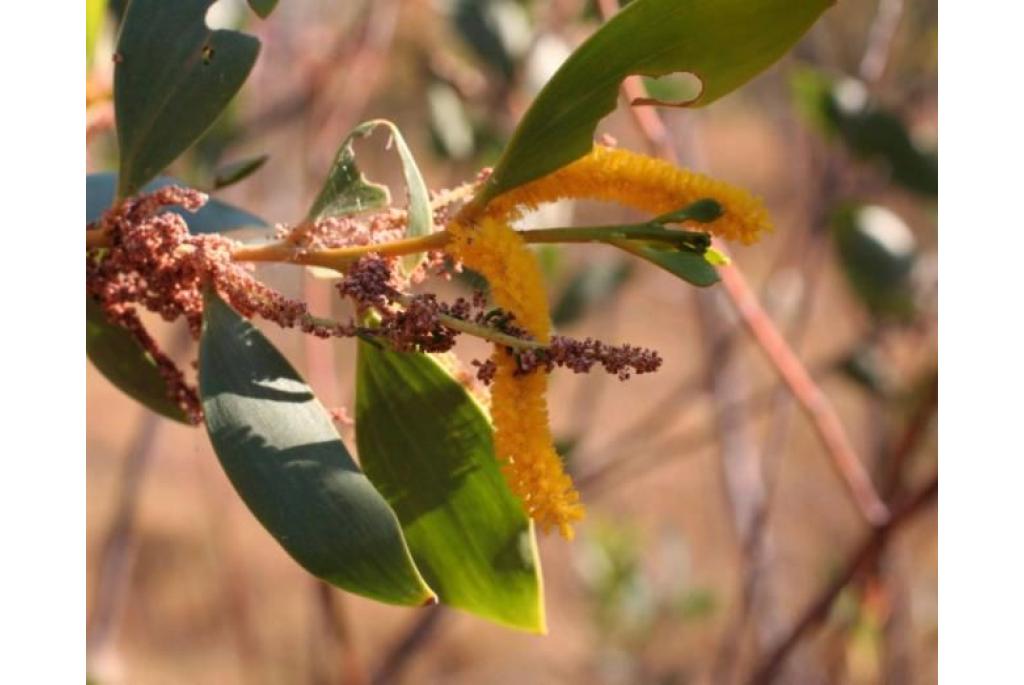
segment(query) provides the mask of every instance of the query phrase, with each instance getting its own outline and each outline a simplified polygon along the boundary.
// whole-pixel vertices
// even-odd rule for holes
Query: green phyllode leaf
[[[352,460],[323,406],[289,363],[260,332],[213,293],[206,294],[204,328],[200,345],[200,389],[207,430],[218,459],[241,498],[260,522],[299,564],[316,576],[349,591],[384,602],[402,605],[425,605],[437,600],[416,569],[394,512]]]
[[[717,283],[720,279],[718,272],[702,255],[689,251],[665,249],[640,245],[632,241],[609,241],[614,245],[641,258],[698,287],[706,287]]]
[[[255,13],[262,18],[266,18],[271,14],[278,4],[278,0],[248,0],[248,4]]]
[[[160,415],[187,424],[189,420],[181,408],[168,398],[166,384],[154,360],[126,329],[109,323],[101,307],[87,296],[86,301],[86,350],[89,360],[114,386]]]
[[[506,485],[494,453],[490,420],[469,392],[432,356],[383,350],[361,341],[358,356],[356,431],[360,461],[367,474],[397,513],[416,564],[444,603],[518,629],[539,633],[546,631],[540,570],[533,529],[520,503]]]
[[[119,198],[132,195],[173,161],[209,128],[247,78],[259,51],[259,41],[254,37],[230,30],[210,30],[205,23],[206,12],[214,0],[132,0],[125,14],[117,46],[114,95],[120,156]]]
[[[113,385],[158,414],[187,423],[187,418],[180,408],[168,399],[165,383],[149,353],[124,329],[108,322],[99,306],[87,296],[86,301],[87,321],[86,350],[88,359]],[[246,226],[266,226],[260,218],[225,203],[212,199],[194,214],[184,210],[178,210],[194,234],[211,233]],[[86,224],[95,221],[113,204],[116,185],[116,174],[111,173],[87,174],[86,181]],[[168,185],[182,183],[170,177],[159,177],[145,186],[143,191],[150,191]]]
[[[686,106],[704,106],[729,93],[775,62],[799,39],[833,0],[633,0],[578,48],[545,86],[524,116],[482,193],[483,202],[512,188],[545,175],[581,157],[589,152],[598,122],[614,109],[620,83],[630,74],[657,77],[676,72],[692,72],[702,83],[701,93]]]
[[[406,235],[411,238],[430,234],[433,229],[432,213],[428,191],[414,158],[398,128],[390,121],[379,119],[365,122],[353,129],[340,146],[325,183],[310,209],[306,219],[314,221],[330,217],[344,216],[385,207],[390,203],[390,195],[386,187],[369,181],[358,168],[353,144],[356,139],[368,137],[377,127],[384,126],[390,130],[391,137],[401,160],[408,193],[408,223]],[[402,263],[408,272],[415,269],[421,259],[422,253],[403,256]]]

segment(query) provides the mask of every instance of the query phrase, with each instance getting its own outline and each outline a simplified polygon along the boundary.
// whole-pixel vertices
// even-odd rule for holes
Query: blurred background
[[[930,683],[936,680],[937,612],[936,513],[918,505],[896,527],[872,530],[859,513],[816,430],[740,318],[721,284],[701,291],[606,246],[541,248],[556,327],[565,334],[654,347],[665,357],[662,371],[621,382],[602,374],[553,373],[551,403],[555,433],[589,511],[572,544],[554,535],[540,538],[550,635],[523,635],[447,609],[397,609],[326,588],[295,564],[249,514],[222,472],[204,433],[150,414],[88,369],[88,648],[91,674],[98,683],[732,683],[756,678],[795,683]],[[626,148],[656,154],[670,148],[683,164],[747,188],[764,199],[776,223],[774,235],[731,254],[768,314],[833,405],[877,491],[896,508],[935,478],[936,325],[937,7],[923,0],[838,2],[787,57],[752,83],[706,109],[658,109],[668,137],[655,141],[624,104],[597,129]],[[215,194],[276,224],[302,218],[346,132],[362,120],[384,117],[399,124],[433,190],[456,186],[494,162],[535,92],[616,4],[589,0],[284,0],[268,21],[259,21],[241,1],[219,0],[208,15],[209,23],[258,34],[263,50],[247,85],[217,125],[168,173],[207,189],[227,164],[269,154],[260,170]],[[326,342],[260,325],[307,377],[327,406],[352,408],[354,349],[349,341]],[[90,172],[117,169],[109,93],[119,2],[109,3],[88,74],[87,155]],[[286,294],[307,299],[315,311],[345,315],[328,282],[289,266],[266,266],[258,274]],[[635,218],[625,210],[587,203],[562,203],[528,219],[535,226],[608,223]],[[363,168],[403,203],[400,165],[379,133],[356,145]],[[187,364],[196,354],[183,329],[150,321],[166,349]],[[665,77],[645,84],[659,98],[684,100],[694,87],[685,77]],[[463,360],[486,355],[483,345],[459,343]],[[441,286],[444,296],[471,288],[468,279]]]

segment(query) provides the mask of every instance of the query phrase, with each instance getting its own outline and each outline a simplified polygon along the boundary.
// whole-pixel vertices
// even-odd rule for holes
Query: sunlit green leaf
[[[555,170],[586,154],[590,150],[597,123],[615,107],[620,82],[630,73],[654,77],[676,72],[688,72],[697,75],[702,85],[700,96],[685,105],[707,105],[733,90],[775,62],[797,41],[832,1],[830,0],[634,0],[603,26],[572,54],[533,102],[492,174],[482,196],[485,200]]]
[[[389,352],[360,341],[356,409],[356,430],[360,461],[367,474],[397,512],[417,565],[442,602],[513,627],[543,633],[545,626],[540,571],[533,531],[518,499],[509,491],[494,455],[491,426],[485,413],[465,388],[450,375],[435,358],[426,355]]]
[[[88,358],[101,373],[123,392],[157,413],[177,421],[188,423],[188,419],[182,409],[169,399],[166,384],[154,360],[127,330],[108,322],[101,308],[90,297],[86,297],[86,350]]]
[[[120,157],[119,197],[132,195],[173,161],[209,128],[244,82],[255,61],[260,43],[255,37],[228,30],[210,30],[205,23],[205,15],[213,0],[132,0],[125,14],[117,47],[117,63],[114,80],[114,94]]]
[[[346,590],[385,602],[406,605],[420,605],[434,601],[434,595],[421,578],[410,555],[394,512],[354,463],[323,407],[289,363],[258,330],[213,294],[207,294],[200,350],[200,389],[207,428],[214,450],[234,487],[256,517],[290,555],[309,572]]]
[[[408,196],[408,223],[406,234],[409,238],[432,233],[433,225],[429,196],[426,185],[410,151],[397,127],[390,121],[379,119],[365,122],[353,129],[340,147],[324,185],[306,217],[313,221],[332,216],[343,216],[387,206],[391,201],[386,187],[369,181],[358,168],[353,144],[356,139],[368,137],[379,125],[390,130],[390,142],[394,144],[401,160]],[[418,265],[422,255],[414,254],[403,257],[403,265],[410,271]]]
[[[106,0],[86,0],[86,39],[87,61],[87,71],[91,66],[96,45],[105,17],[107,4]]]

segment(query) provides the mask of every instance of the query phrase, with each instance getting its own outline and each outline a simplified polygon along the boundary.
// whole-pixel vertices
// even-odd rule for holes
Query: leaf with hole
[[[380,119],[364,122],[351,131],[339,148],[324,185],[309,211],[306,219],[313,221],[336,216],[344,216],[385,207],[391,202],[387,187],[368,181],[357,165],[353,144],[356,139],[368,137],[376,128],[382,126],[389,129],[391,137],[389,142],[394,144],[401,161],[408,194],[408,221],[406,236],[410,238],[429,234],[434,230],[428,190],[414,158],[398,128],[390,121]],[[422,253],[403,256],[402,263],[408,272],[420,263]]]
[[[396,511],[419,569],[444,603],[518,629],[543,633],[545,623],[539,564],[533,530],[518,499],[508,489],[494,454],[491,425],[484,411],[463,385],[454,379],[440,360],[428,355],[385,351],[361,341],[359,345],[356,410],[356,431],[360,461],[368,476]]]
[[[205,23],[205,15],[213,0],[132,0],[124,16],[117,47],[114,81],[114,95],[120,158],[118,197],[132,195],[173,161],[209,128],[247,78],[259,52],[259,41],[254,37],[230,30],[210,30]]]
[[[614,109],[620,83],[630,74],[657,77],[676,72],[690,72],[701,81],[701,92],[687,106],[704,106],[729,93],[775,62],[796,42],[830,4],[832,0],[633,0],[580,46],[549,81],[523,117],[480,197],[485,201],[508,190],[549,173],[581,157],[591,149],[597,123]]]
[[[287,552],[310,573],[348,591],[388,603],[413,606],[436,602],[435,595],[422,579],[410,555],[394,512],[352,460],[326,412],[312,391],[278,350],[254,327],[213,293],[207,293],[199,360],[200,389],[207,430],[218,459],[235,488],[252,513]]]

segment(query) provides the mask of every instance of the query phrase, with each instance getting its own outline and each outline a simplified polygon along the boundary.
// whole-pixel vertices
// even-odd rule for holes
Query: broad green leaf
[[[262,18],[266,18],[271,14],[278,4],[278,0],[248,0],[248,3],[254,12]]]
[[[250,213],[216,199],[211,198],[201,209],[194,213],[183,210],[174,210],[184,218],[192,234],[201,234],[223,232],[242,227],[262,227],[268,225],[262,219]],[[86,176],[87,203],[86,224],[95,221],[113,204],[117,180],[115,173],[97,173]],[[178,185],[187,186],[184,182],[171,177],[161,176],[140,189],[146,193],[168,185]]]
[[[168,418],[185,423],[189,423],[187,416],[168,396],[166,384],[154,360],[127,330],[108,322],[100,306],[86,296],[86,351],[89,359],[99,371],[119,389],[152,410]]]
[[[596,125],[615,108],[619,85],[630,74],[657,77],[676,72],[690,72],[702,82],[701,95],[684,105],[705,106],[732,91],[779,59],[806,31],[833,0],[634,0],[584,42],[567,60],[539,94],[520,123],[480,198],[485,201],[510,189],[551,172],[585,155],[591,148]]]
[[[394,512],[352,460],[325,410],[295,370],[261,333],[214,294],[207,293],[199,364],[200,390],[208,433],[221,464],[239,495],[259,521],[300,565],[316,576],[349,591],[385,602],[403,605],[421,605],[437,601],[415,567]]]
[[[234,184],[246,178],[262,167],[269,158],[269,155],[264,154],[254,157],[245,159],[222,166],[216,170],[215,177],[212,185],[214,190],[220,189]]]
[[[623,259],[610,264],[602,263],[586,266],[574,275],[555,304],[552,311],[552,320],[556,327],[566,326],[580,319],[594,307],[615,295],[634,273],[633,263]]]
[[[358,352],[356,431],[360,461],[367,474],[396,511],[419,569],[444,603],[516,628],[543,633],[545,625],[539,563],[533,531],[519,501],[508,489],[494,455],[491,426],[485,413],[465,388],[448,373],[437,359],[426,355],[386,351],[361,341]]]
[[[430,234],[433,228],[432,214],[428,192],[421,174],[410,151],[397,127],[390,121],[379,119],[364,122],[351,131],[339,148],[324,185],[309,211],[306,219],[314,221],[333,216],[343,216],[385,207],[390,203],[390,196],[386,187],[369,181],[358,168],[353,144],[356,139],[368,137],[378,126],[384,126],[390,130],[391,137],[401,160],[408,193],[408,216],[407,237],[413,237]],[[418,265],[422,255],[417,254],[404,256],[403,265],[410,271]]]
[[[244,82],[255,61],[260,42],[254,37],[230,30],[210,30],[205,23],[205,15],[213,0],[132,0],[125,14],[117,46],[117,63],[114,80],[114,94],[120,157],[119,198],[132,195],[173,161],[209,128]]]
[[[106,12],[107,0],[86,0],[86,39],[87,61],[87,73],[92,64],[95,47],[100,32],[102,28]]]
[[[634,241],[616,240],[610,243],[647,261],[696,286],[705,287],[712,285],[720,280],[717,270],[701,255],[687,250],[663,249],[641,245]]]

